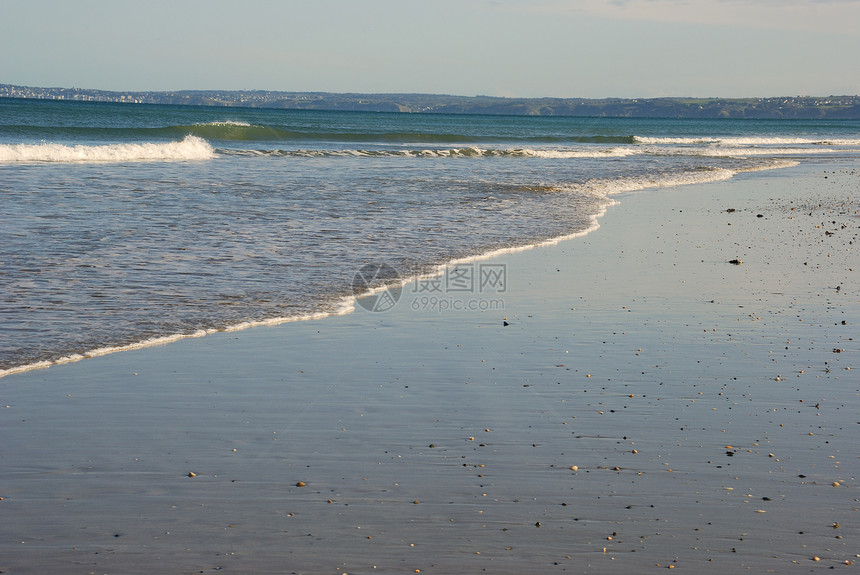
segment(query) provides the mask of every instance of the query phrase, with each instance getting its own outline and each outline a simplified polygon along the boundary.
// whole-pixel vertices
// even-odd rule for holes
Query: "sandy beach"
[[[214,335],[0,378],[0,572],[16,574],[365,573],[645,573],[668,568],[694,573],[792,573],[855,569],[860,557],[860,460],[856,445],[860,423],[860,280],[860,165],[847,161],[741,174],[728,181],[620,195],[600,221],[599,229],[583,237],[472,262],[434,283],[424,280],[404,286],[396,307],[372,313],[359,306],[348,315]]]

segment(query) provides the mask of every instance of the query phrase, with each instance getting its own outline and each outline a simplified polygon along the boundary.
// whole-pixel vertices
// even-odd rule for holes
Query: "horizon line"
[[[116,89],[57,86],[37,86],[21,84],[0,83],[0,86],[41,90],[87,91],[121,94],[189,93],[194,92],[253,93],[316,94],[352,96],[424,96],[466,98],[486,98],[502,100],[650,100],[677,99],[706,100],[736,100],[790,98],[838,98],[842,97],[857,98],[860,94],[783,94],[767,96],[756,95],[740,96],[706,96],[684,95],[644,96],[500,96],[485,94],[468,95],[440,92],[407,92],[403,91],[391,92],[330,91],[324,90],[293,90],[258,88],[201,88],[120,90]]]

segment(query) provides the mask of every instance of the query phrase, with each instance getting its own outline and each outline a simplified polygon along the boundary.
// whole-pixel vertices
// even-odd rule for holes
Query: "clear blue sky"
[[[431,0],[307,0],[297,1],[231,0],[1,0],[0,5],[0,83],[124,90],[248,89],[348,92],[409,92],[510,96],[603,97],[823,95],[860,93],[860,0]]]

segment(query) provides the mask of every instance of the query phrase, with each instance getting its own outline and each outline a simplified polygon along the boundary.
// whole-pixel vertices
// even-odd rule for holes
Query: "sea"
[[[0,376],[104,354],[223,331],[361,311],[355,297],[413,278],[426,277],[473,258],[583,234],[596,228],[599,216],[623,193],[651,193],[665,187],[729,179],[741,172],[776,169],[860,154],[860,121],[706,119],[646,119],[377,113],[0,99]]]

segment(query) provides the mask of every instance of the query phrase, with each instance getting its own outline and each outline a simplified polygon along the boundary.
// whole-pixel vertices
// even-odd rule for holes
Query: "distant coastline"
[[[220,90],[198,90],[123,92],[81,88],[35,87],[0,84],[0,98],[22,98],[29,99],[204,106],[249,107],[310,110],[326,110],[417,113],[607,117],[722,118],[785,119],[860,119],[860,96],[830,96],[824,97],[804,96],[757,98],[690,98],[676,97],[637,99],[608,98],[604,99],[562,98],[511,98],[487,96],[465,96],[422,94],[370,94],[249,90],[238,91]]]

